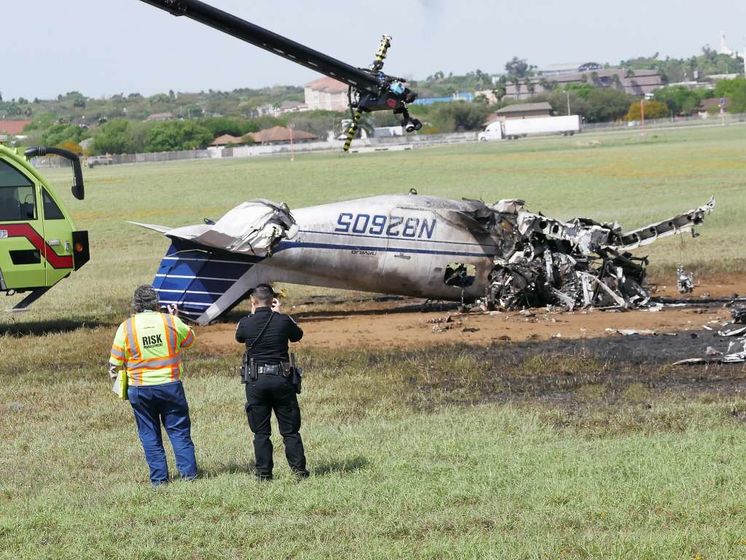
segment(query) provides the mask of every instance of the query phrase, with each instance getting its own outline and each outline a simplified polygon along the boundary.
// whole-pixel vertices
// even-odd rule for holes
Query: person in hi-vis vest
[[[115,336],[110,355],[110,375],[115,378],[119,369],[126,369],[128,387],[127,396],[133,410],[139,435],[150,470],[150,482],[155,486],[168,482],[168,467],[162,438],[161,425],[165,428],[172,445],[178,471],[183,479],[192,480],[197,476],[197,467],[191,433],[191,425],[187,401],[180,378],[182,373],[181,350],[194,344],[194,334],[192,329],[179,319],[175,308],[168,314],[159,312],[159,302],[157,293],[150,285],[142,285],[135,290],[132,305],[135,314],[120,325]]]

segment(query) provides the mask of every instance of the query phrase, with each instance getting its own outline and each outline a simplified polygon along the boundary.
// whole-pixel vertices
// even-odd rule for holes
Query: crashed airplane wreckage
[[[715,208],[714,196],[704,205],[666,220],[624,233],[617,223],[599,223],[584,217],[565,222],[525,211],[523,201],[502,201],[496,204],[501,228],[512,232],[515,242],[510,254],[495,257],[486,302],[490,306],[503,308],[556,306],[568,310],[591,307],[616,307],[625,308],[647,304],[650,296],[643,286],[648,262],[647,257],[633,257],[628,251],[650,244],[659,239],[686,232],[693,232],[693,227],[703,222],[704,216]]]
[[[628,251],[673,235],[691,231],[714,209],[714,198],[702,206],[662,221],[624,234],[619,225],[579,218],[565,222],[527,211],[522,200],[503,200],[491,206],[477,200],[454,200],[415,195],[384,195],[294,210],[266,200],[243,202],[216,221],[205,219],[203,224],[174,228],[139,223],[170,238],[171,244],[152,282],[164,304],[177,304],[185,317],[203,325],[215,320],[245,298],[252,287],[261,282],[281,282],[464,302],[482,301],[489,308],[507,309],[553,305],[568,310],[593,306],[623,308],[645,304],[650,297],[643,286],[647,258],[632,256]]]

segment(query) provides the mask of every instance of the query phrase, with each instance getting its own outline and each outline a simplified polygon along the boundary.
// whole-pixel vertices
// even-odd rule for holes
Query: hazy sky
[[[437,71],[461,73],[476,69],[491,73],[502,72],[506,61],[516,55],[540,67],[552,64],[590,61],[616,63],[621,59],[661,52],[661,56],[682,57],[697,54],[705,43],[717,49],[723,32],[731,48],[743,51],[746,44],[746,0],[676,0],[629,0],[613,2],[598,0],[472,0],[402,0],[387,2],[360,0],[208,0],[213,5],[355,66],[367,66],[371,61],[381,35],[386,32],[394,38],[385,69],[389,74],[421,79]],[[75,89],[91,97],[137,92],[147,95],[168,91],[231,90],[235,88],[288,84],[301,85],[320,75],[188,19],[174,17],[139,0],[2,0],[0,45],[1,53],[0,91],[5,100],[19,96],[49,98]]]

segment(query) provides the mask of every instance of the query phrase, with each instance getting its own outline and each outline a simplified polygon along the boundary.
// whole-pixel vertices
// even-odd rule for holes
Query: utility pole
[[[571,113],[570,108],[570,96],[568,91],[566,89],[564,92],[566,96],[567,102],[567,114],[569,117]]]
[[[293,136],[294,123],[288,123],[288,128],[290,132],[290,138],[291,156],[290,161],[294,161],[295,159]]]
[[[644,114],[644,99],[641,99],[640,102],[641,126],[640,124],[641,128],[644,128],[645,117]]]

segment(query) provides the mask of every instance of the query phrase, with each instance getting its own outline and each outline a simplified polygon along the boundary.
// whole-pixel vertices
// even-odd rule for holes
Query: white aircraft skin
[[[173,241],[152,282],[163,304],[176,304],[183,316],[199,324],[211,323],[244,299],[256,284],[279,282],[456,301],[469,301],[485,296],[490,284],[490,274],[498,261],[523,252],[522,239],[530,231],[573,245],[584,255],[605,247],[624,251],[651,243],[658,239],[689,231],[714,209],[714,198],[703,206],[623,235],[617,224],[563,222],[523,210],[523,201],[505,200],[490,206],[475,200],[453,200],[412,194],[408,195],[384,195],[297,209],[291,213],[286,205],[263,200],[241,203],[216,222],[176,228],[137,223],[167,236]],[[468,269],[469,282],[464,288],[446,284],[445,279],[458,264]]]
[[[223,249],[198,245],[195,240],[181,237],[180,230],[140,224],[163,233],[172,239],[173,244],[162,261],[153,283],[164,304],[177,304],[182,314],[200,324],[208,324],[245,298],[252,287],[265,282],[280,282],[447,300],[460,300],[462,289],[444,284],[446,265],[454,262],[475,265],[476,281],[463,292],[468,300],[483,295],[494,255],[498,252],[500,240],[494,231],[489,232],[478,222],[469,218],[468,214],[485,205],[476,201],[459,201],[416,195],[385,195],[298,209],[291,212],[299,229],[293,238],[279,240],[269,256],[231,253]],[[196,226],[202,231],[210,226]]]

